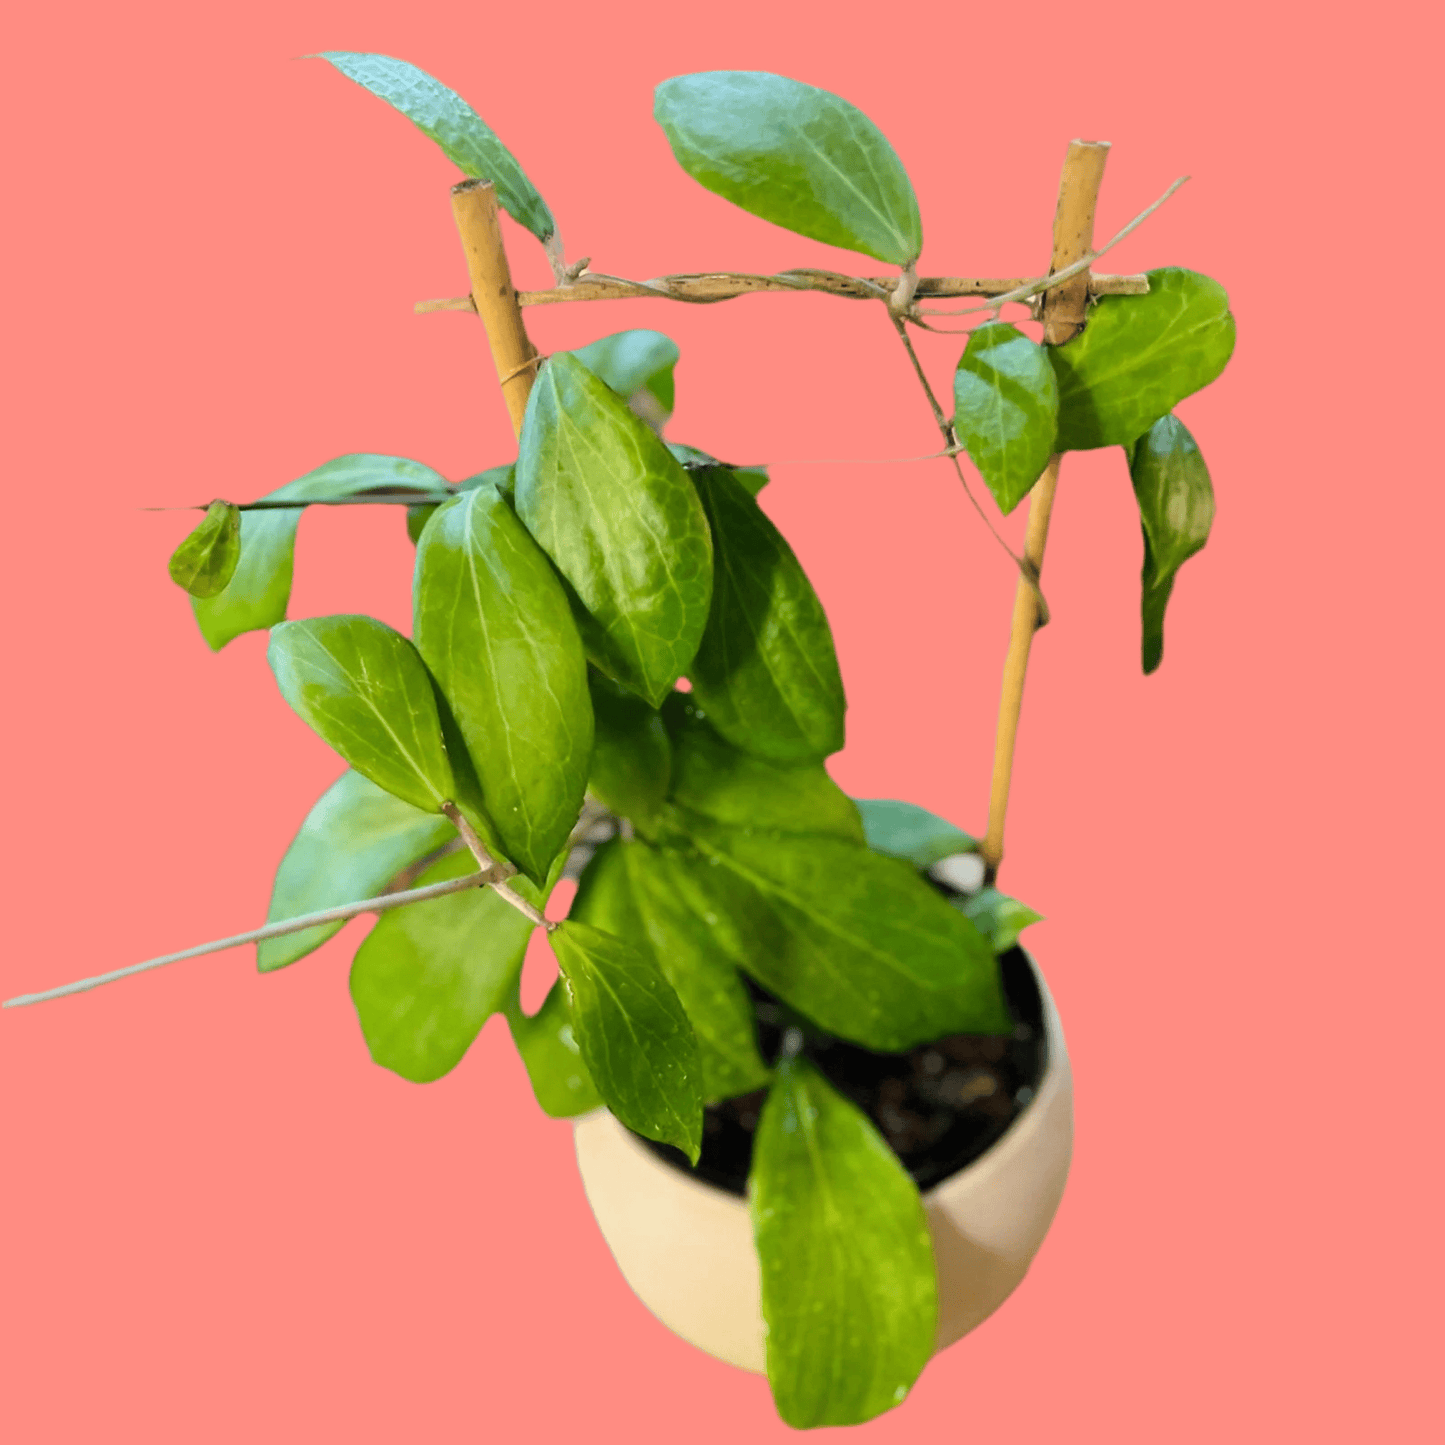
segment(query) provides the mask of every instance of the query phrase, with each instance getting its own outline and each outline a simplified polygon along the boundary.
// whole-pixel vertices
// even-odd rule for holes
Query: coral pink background
[[[926,272],[1026,273],[1045,264],[1059,164],[1070,136],[1113,140],[1099,223],[1106,237],[1185,170],[1195,179],[1108,260],[1107,270],[1187,264],[1231,289],[1241,342],[1224,381],[1184,404],[1220,496],[1215,540],[1181,575],[1159,675],[1138,675],[1138,524],[1118,451],[1067,460],[1045,581],[1057,621],[1040,637],[1027,697],[1004,883],[1049,916],[1030,937],[1060,1001],[1078,1076],[1078,1161],[1054,1231],[1016,1299],[928,1369],[909,1402],[862,1437],[1142,1442],[1425,1440],[1436,1415],[1427,1393],[1438,1234],[1438,925],[1438,634],[1431,574],[1440,535],[1433,268],[1439,241],[1427,7],[1386,3],[1326,25],[1269,4],[843,8],[489,5],[257,4],[41,7],[10,21],[6,93],[6,692],[6,996],[255,924],[291,831],[340,766],[278,700],[256,634],[211,657],[164,565],[195,515],[140,507],[255,496],[343,451],[399,452],[458,476],[512,454],[481,330],[463,315],[412,316],[412,301],[466,289],[446,194],[456,172],[409,124],[305,52],[341,47],[404,55],[463,91],[509,140],[558,215],[570,252],[615,273],[858,263],[741,214],[684,177],[650,117],[650,86],[672,73],[718,67],[771,68],[841,92],[878,121],[909,165],[923,205]],[[447,1080],[416,1088],[369,1063],[345,990],[359,923],[318,956],[266,980],[239,951],[0,1019],[3,1418],[7,1440],[33,1442],[783,1440],[764,1386],[668,1335],[627,1292],[588,1216],[564,1125],[540,1117],[498,1019]],[[776,470],[765,501],[812,571],[833,619],[853,710],[837,779],[857,794],[908,796],[980,829],[1012,575],[942,464],[802,466],[787,459],[905,457],[937,446],[927,411],[879,309],[806,295],[691,309],[645,300],[533,313],[544,351],[630,325],[664,326],[682,345],[675,437]],[[406,624],[410,550],[397,512],[346,510],[305,519],[292,613],[361,609]],[[944,387],[962,341],[924,338],[926,365]],[[511,229],[518,280],[542,284],[540,249]]]

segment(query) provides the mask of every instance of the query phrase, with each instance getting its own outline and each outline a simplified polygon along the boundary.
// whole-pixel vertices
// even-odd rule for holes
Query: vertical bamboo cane
[[[1002,682],[987,830],[982,849],[988,881],[993,882],[1003,855],[1004,829],[1025,677],[1033,638],[1038,625],[1037,594],[1026,578],[1019,579]],[[1054,228],[1051,271],[1058,271],[1082,259],[1092,250],[1095,207],[1110,144],[1072,141],[1068,149],[1060,183]],[[1088,299],[1088,269],[1044,294],[1043,308],[1044,342],[1059,346],[1073,337],[1083,326]],[[1061,459],[1056,453],[1031,492],[1024,555],[1037,577],[1041,571]]]
[[[521,310],[511,278],[500,225],[495,188],[490,181],[470,179],[451,188],[454,216],[467,261],[473,302],[484,324],[493,355],[500,386],[515,432],[519,438],[527,403],[533,384],[539,358],[526,332]]]

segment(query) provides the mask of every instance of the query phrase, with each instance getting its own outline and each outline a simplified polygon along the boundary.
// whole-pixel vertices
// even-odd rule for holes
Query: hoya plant
[[[451,196],[471,280],[469,296],[419,307],[477,311],[485,324],[518,448],[459,481],[407,458],[350,453],[251,502],[214,501],[169,564],[211,648],[262,629],[279,694],[348,766],[311,809],[279,864],[266,927],[11,1003],[35,1002],[189,956],[254,941],[263,974],[298,964],[362,912],[379,915],[351,960],[350,995],[371,1057],[405,1079],[426,1083],[457,1067],[491,1014],[503,1013],[543,1111],[564,1118],[603,1108],[680,1168],[716,1182],[739,1147],[760,1267],[768,1378],[780,1416],[796,1427],[861,1423],[901,1402],[935,1349],[939,1288],[920,1190],[937,1164],[899,1122],[902,1088],[871,1095],[836,1060],[998,1057],[1026,1033],[1005,979],[1033,910],[996,888],[1015,735],[1031,638],[1047,617],[1040,572],[1062,453],[1112,447],[1137,499],[1142,532],[1141,653],[1145,673],[1160,666],[1166,609],[1179,567],[1206,543],[1214,498],[1200,449],[1172,408],[1221,373],[1235,341],[1226,294],[1211,278],[1175,267],[1127,277],[1094,274],[1093,212],[1107,146],[1075,142],[1067,152],[1049,273],[1003,280],[919,277],[923,222],[907,171],[877,126],[841,97],[770,73],[718,72],[674,77],[657,87],[654,114],[688,176],[764,221],[876,260],[886,273],[689,274],[635,283],[568,262],[554,215],[500,139],[459,95],[407,63],[379,55],[330,53],[327,62],[410,119],[465,173]],[[981,839],[905,801],[848,798],[826,769],[846,740],[846,693],[824,607],[758,495],[769,475],[667,437],[679,350],[661,331],[628,330],[543,358],[526,337],[523,307],[624,296],[711,302],[750,292],[800,290],[871,302],[886,309],[963,486],[974,470],[1004,515],[1032,498],[1005,663],[989,820]],[[416,545],[410,636],[364,615],[287,618],[297,524],[305,508],[343,504],[397,506]],[[912,348],[911,330],[969,317],[949,399],[936,396]],[[513,290],[497,215],[500,207],[545,247],[556,285],[541,294]],[[559,978],[535,1014],[520,1003],[522,959],[539,928],[555,953]],[[985,1145],[1028,1106],[1021,1087],[994,1110]],[[545,916],[552,890],[569,875],[579,884],[565,920]],[[1001,318],[1012,303],[1028,304],[1033,322]]]

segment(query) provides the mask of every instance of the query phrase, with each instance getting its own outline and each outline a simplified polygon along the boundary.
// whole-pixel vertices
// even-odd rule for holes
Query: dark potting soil
[[[954,1035],[899,1054],[878,1054],[805,1028],[802,1054],[868,1115],[923,1191],[971,1163],[999,1139],[1035,1094],[1047,1063],[1042,1001],[1034,974],[1022,950],[1015,947],[999,957],[1004,990],[1016,1025],[1011,1036]],[[680,1150],[637,1136],[645,1145],[674,1167],[739,1196],[745,1196],[754,1135],[766,1092],[760,1091],[706,1107],[700,1161],[694,1170]],[[754,1000],[762,1054],[771,1063],[780,1055],[784,1032],[794,1019],[785,1005],[748,980]]]

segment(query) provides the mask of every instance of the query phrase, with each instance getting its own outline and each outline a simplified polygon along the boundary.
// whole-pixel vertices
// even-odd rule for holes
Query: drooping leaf
[[[1154,671],[1162,661],[1164,616],[1178,569],[1207,543],[1216,507],[1210,475],[1197,445],[1184,424],[1170,414],[1158,420],[1131,450],[1131,477],[1140,512],[1145,548],[1142,575],[1142,665],[1145,675]]]
[[[580,621],[589,656],[605,672],[657,707],[691,663],[706,623],[712,583],[712,548],[703,509],[687,476],[655,433],[607,386],[572,355],[559,352],[543,367],[528,404],[517,465],[516,504],[519,516],[575,592],[583,611]]]
[[[732,959],[718,947],[706,915],[691,910],[668,855],[641,842],[616,838],[601,846],[584,872],[569,917],[590,924],[649,952],[681,1001],[697,1038],[705,1101],[713,1101],[749,1092],[764,1085],[769,1074],[759,1052],[752,1004]]]
[[[883,134],[861,111],[836,95],[781,76],[761,72],[715,71],[672,78],[657,86],[654,113],[683,169],[702,185],[755,215],[805,236],[903,267],[919,256],[923,240],[917,200],[901,161]]]
[[[439,1079],[459,1062],[489,1016],[501,1009],[520,971],[533,924],[490,888],[479,887],[384,912],[353,958],[349,988],[373,1061],[416,1083]],[[418,887],[475,872],[476,864],[469,854],[458,852],[441,860],[421,876]]]
[[[867,845],[874,851],[907,860],[924,872],[944,858],[958,854],[977,852],[979,841],[936,815],[914,804],[898,800],[880,799],[854,799],[865,831]]]
[[[737,466],[723,462],[698,448],[679,443],[667,442],[669,452],[690,472],[700,468],[723,467],[733,472],[752,495],[756,496],[769,481],[767,467],[763,465]]]
[[[675,401],[674,369],[681,355],[676,343],[659,331],[635,329],[612,334],[571,353],[597,375],[647,421],[660,430],[672,413]],[[639,392],[652,399],[650,403],[637,396]]]
[[[714,544],[714,587],[708,623],[690,672],[694,698],[718,733],[738,748],[779,763],[820,759],[843,748],[846,699],[829,626],[823,607],[790,546],[734,473],[719,467],[690,471],[706,513]]]
[[[399,873],[457,836],[449,819],[421,811],[380,788],[357,771],[347,770],[316,802],[284,855],[276,874],[266,921],[273,922],[378,896]],[[336,922],[260,942],[257,946],[258,969],[265,973],[289,965],[316,949],[346,925]]]
[[[552,1118],[571,1118],[599,1107],[603,1102],[586,1069],[572,1029],[565,988],[560,979],[550,989],[540,1010],[530,1017],[521,1010],[518,990],[514,987],[505,1008],[512,1037],[525,1066],[539,1106]]]
[[[643,1135],[681,1148],[695,1164],[700,1151],[702,1123],[701,1067],[697,1041],[682,1004],[649,952],[587,923],[568,918],[550,936],[567,990],[573,1031],[589,1073],[605,1103],[623,1124]]]
[[[1024,928],[1042,920],[1042,916],[1019,901],[1000,892],[995,888],[987,886],[954,902],[988,940],[996,955],[1001,954],[1014,946]]]
[[[856,806],[831,778],[821,762],[781,765],[742,752],[725,742],[712,727],[710,719],[687,695],[678,693],[670,698],[661,713],[674,741],[671,800],[690,811],[729,827],[832,836],[861,844],[865,837]]]
[[[213,597],[227,586],[235,571],[241,554],[241,512],[234,504],[218,499],[210,504],[201,522],[178,546],[170,559],[169,570],[172,580],[195,598]]]
[[[1044,470],[1053,451],[1058,418],[1058,384],[1047,350],[1007,323],[991,322],[973,329],[955,373],[955,431],[1003,512],[1008,513],[1025,497]]]
[[[693,816],[684,821],[696,857],[685,876],[717,921],[713,926],[719,946],[767,989],[830,1032],[876,1051],[901,1051],[954,1032],[1004,1033],[1012,1027],[993,952],[975,927],[903,862],[836,839],[719,828]]]
[[[1064,346],[1047,348],[1059,382],[1059,415],[1056,451],[1088,449],[1111,445],[1130,445],[1184,398],[1212,382],[1227,364],[1235,344],[1235,324],[1224,288],[1208,277],[1179,267],[1148,272],[1150,291],[1144,296],[1105,296],[1090,310],[1085,330]]]
[[[648,832],[668,794],[671,772],[672,743],[659,712],[594,670],[589,678],[595,719],[595,742],[588,791],[606,808]]]
[[[425,72],[407,62],[378,54],[332,51],[319,54],[343,74],[401,112],[426,135],[468,176],[493,181],[499,202],[512,218],[545,243],[557,230],[551,212],[510,151],[463,98]]]
[[[835,1090],[808,1060],[793,1058],[781,1062],[759,1121],[749,1179],[750,1208],[762,1275],[762,1309],[767,1328],[767,1373],[780,1417],[793,1428],[858,1424],[901,1403],[933,1353],[938,1312],[937,1279],[930,1235],[918,1189],[867,1116]]]
[[[297,501],[297,507],[246,511],[242,514],[239,562],[227,585],[213,597],[192,599],[196,620],[204,638],[215,651],[246,631],[266,629],[285,619],[292,583],[296,530],[306,502],[352,496],[372,490],[436,492],[448,489],[445,479],[432,469],[410,459],[374,454],[354,454],[340,457],[264,496],[263,501]]]
[[[302,718],[355,769],[388,792],[424,811],[437,812],[442,802],[455,799],[456,790],[451,762],[444,743],[433,684],[425,666],[410,641],[374,618],[344,615],[281,623],[272,629],[268,658],[282,695]]]
[[[565,592],[542,552],[494,486],[480,486],[443,505],[418,546],[414,591],[414,634],[417,648],[447,700],[481,784],[484,806],[500,835],[505,853],[538,884],[576,824],[586,786],[593,745],[593,720],[584,652]]]

